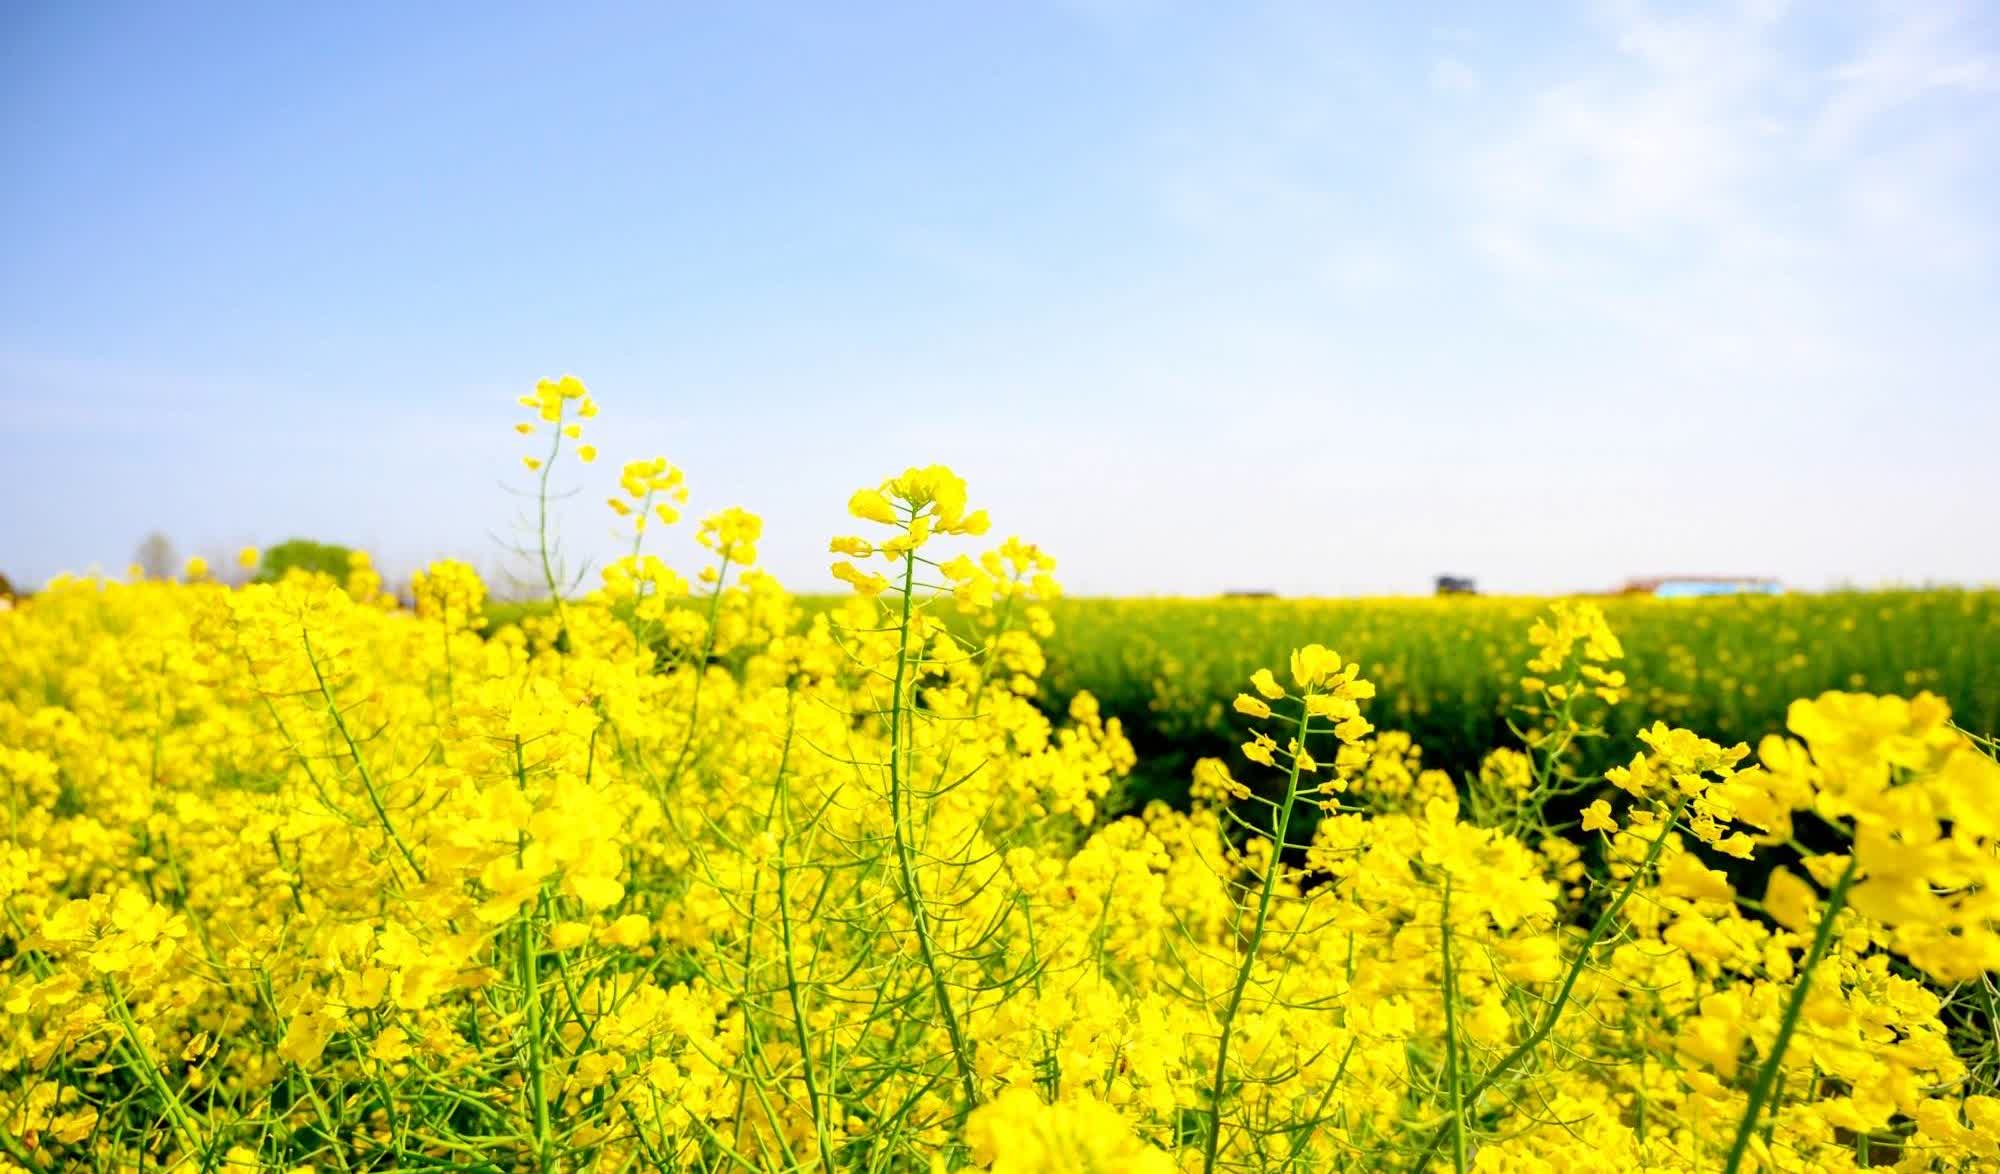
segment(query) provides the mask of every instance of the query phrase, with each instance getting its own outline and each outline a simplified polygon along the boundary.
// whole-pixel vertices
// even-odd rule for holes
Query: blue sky
[[[1053,550],[1073,591],[1121,593],[1267,588],[1291,594],[1422,591],[1442,571],[1505,590],[1591,589],[1650,572],[1756,572],[1797,583],[2000,580],[2000,200],[2000,14],[1988,5],[1806,4],[1361,7],[1086,0],[1022,5],[8,5],[0,22],[0,403],[10,476],[0,507],[0,570],[26,583],[95,564],[117,570],[150,529],[204,554],[300,534],[370,547],[394,571],[446,554],[499,570],[518,512],[514,397],[542,376],[575,371],[601,400],[600,449],[564,524],[578,562],[612,548],[603,497],[621,459],[662,453],[688,470],[697,511],[740,503],[767,516],[766,563],[797,589],[819,589],[850,490],[913,463],[952,463],[997,522]]]

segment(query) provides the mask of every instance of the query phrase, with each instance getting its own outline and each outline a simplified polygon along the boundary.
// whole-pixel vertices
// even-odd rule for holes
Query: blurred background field
[[[1196,756],[1222,753],[1241,738],[1228,705],[1255,667],[1281,662],[1291,648],[1317,640],[1356,660],[1380,691],[1367,710],[1379,728],[1407,730],[1424,749],[1424,764],[1462,775],[1492,746],[1514,744],[1503,718],[1521,699],[1526,630],[1548,601],[1538,598],[1439,597],[1407,599],[1067,600],[1056,609],[1058,633],[1050,645],[1049,689],[1060,696],[1087,689],[1127,724],[1145,771],[1136,788],[1169,792]],[[1606,716],[1611,738],[1588,749],[1596,768],[1630,757],[1635,729],[1659,719],[1728,743],[1782,730],[1788,703],[1832,689],[1910,694],[1928,689],[1950,700],[1960,725],[1981,734],[2000,726],[2000,590],[1925,590],[1684,599],[1616,597],[1600,601],[1625,648],[1631,697]]]
[[[1366,599],[1192,598],[1073,598],[1056,601],[1041,704],[1057,713],[1081,690],[1095,695],[1106,714],[1121,719],[1139,754],[1127,800],[1181,799],[1194,761],[1203,756],[1231,757],[1242,729],[1229,704],[1255,668],[1283,663],[1292,648],[1318,641],[1359,662],[1380,690],[1367,712],[1379,728],[1409,732],[1423,751],[1423,763],[1462,777],[1494,746],[1517,745],[1505,718],[1521,702],[1527,630],[1549,601],[1541,597],[1442,596]],[[1984,736],[2000,729],[2000,590],[1926,589],[1662,599],[1638,594],[1598,600],[1623,644],[1631,695],[1605,717],[1609,738],[1583,748],[1593,772],[1631,757],[1637,728],[1661,720],[1730,744],[1782,731],[1789,702],[1830,690],[1941,695],[1965,729]],[[498,604],[489,612],[496,627],[546,611],[546,604]],[[801,596],[806,614],[840,597]]]

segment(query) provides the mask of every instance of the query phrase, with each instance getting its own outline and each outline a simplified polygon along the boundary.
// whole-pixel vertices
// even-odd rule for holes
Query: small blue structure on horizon
[[[1645,594],[1660,598],[1689,598],[1748,594],[1771,595],[1782,594],[1784,589],[1779,580],[1763,577],[1733,576],[1677,575],[1630,579],[1622,589],[1624,594]]]

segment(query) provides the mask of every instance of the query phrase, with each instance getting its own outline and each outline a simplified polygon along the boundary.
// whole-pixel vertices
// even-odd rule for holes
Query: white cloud
[[[1968,47],[1964,12],[1951,6],[1901,5],[1876,11],[1868,32],[1849,58],[1828,71],[1833,92],[1818,113],[1809,136],[1814,154],[1837,158],[1849,152],[1882,118],[1926,97],[1976,97],[2000,92],[2000,55]]]
[[[1803,378],[1893,365],[1911,307],[1908,288],[1926,273],[1992,254],[1991,212],[1974,206],[1978,165],[1991,165],[1991,151],[1974,147],[1965,117],[1992,126],[1991,107],[1887,134],[1877,124],[1929,95],[1987,93],[1993,72],[1990,57],[1965,53],[1963,29],[1928,9],[1902,22],[1889,9],[1828,69],[1811,61],[1780,5],[1750,4],[1713,12],[1617,6],[1603,15],[1609,55],[1571,75],[1549,80],[1445,167],[1464,193],[1458,204],[1465,240],[1506,279],[1563,300],[1563,312],[1632,330],[1674,348],[1678,357],[1713,360],[1734,375]]]

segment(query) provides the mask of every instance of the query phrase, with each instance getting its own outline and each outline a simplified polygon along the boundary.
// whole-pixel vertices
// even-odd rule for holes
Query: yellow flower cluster
[[[523,456],[522,463],[530,471],[546,474],[565,440],[580,441],[582,436],[582,422],[597,415],[597,405],[581,381],[571,374],[557,378],[538,381],[535,392],[518,398],[517,402],[534,413],[534,419],[515,424],[515,431],[522,436],[532,436],[542,424],[549,425],[552,433],[551,447],[543,457]],[[576,450],[579,460],[587,464],[596,460],[596,448],[589,444],[579,444]],[[573,402],[576,406],[573,415],[569,407]]]
[[[1047,1104],[1029,1087],[1010,1088],[969,1116],[964,1132],[974,1160],[997,1174],[1173,1174],[1176,1168],[1168,1154],[1133,1137],[1127,1122],[1114,1108],[1086,1094],[1075,1100]]]
[[[454,560],[442,560],[412,575],[411,589],[417,616],[440,623],[446,631],[482,628],[485,622],[481,614],[486,594],[485,585],[470,565]]]
[[[831,552],[863,559],[879,556],[901,571],[903,592],[916,586],[915,573],[920,561],[943,576],[960,603],[975,608],[990,606],[1003,583],[1017,589],[1024,575],[1032,573],[1039,597],[1054,598],[1054,560],[1016,539],[976,560],[962,554],[941,563],[917,554],[935,537],[952,535],[979,536],[990,528],[986,510],[967,512],[966,484],[946,467],[930,466],[884,480],[879,489],[858,489],[849,500],[849,513],[856,518],[891,527],[897,532],[879,542],[858,536],[836,537],[830,544]],[[892,578],[843,560],[833,565],[832,574],[863,596],[878,596],[898,586]]]
[[[689,497],[684,471],[670,464],[663,456],[629,462],[622,468],[619,483],[623,497],[614,496],[607,499],[607,504],[619,517],[633,517],[635,531],[643,533],[650,517],[665,525],[672,525],[680,519],[679,507],[685,504]]]
[[[1663,721],[1616,740],[1622,767],[1592,771],[1578,748],[1613,739],[1605,715],[1640,704],[1602,610],[1558,603],[1527,634],[1533,681],[1494,723],[1517,734],[1456,780],[1405,731],[1376,728],[1378,673],[1316,642],[1252,673],[1231,707],[1250,728],[1239,754],[1194,762],[1191,805],[1135,802],[1126,790],[1138,756],[1109,706],[1047,682],[1054,560],[1023,540],[945,554],[989,529],[958,477],[933,465],[855,493],[849,511],[882,530],[832,541],[852,596],[809,610],[754,566],[763,523],[737,508],[710,513],[697,535],[714,562],[685,576],[636,540],[592,594],[572,597],[551,572],[552,614],[488,627],[486,588],[465,564],[433,563],[400,607],[364,556],[340,580],[300,571],[272,584],[64,581],[0,614],[0,918],[0,1169],[683,1171],[1167,1171],[1968,1170],[2000,1166],[1991,978],[2000,967],[2000,766],[1938,698],[1832,693],[1791,706],[1787,735],[1732,747]],[[681,472],[655,459],[623,466],[617,512],[671,522],[690,496]],[[559,436],[596,406],[567,378],[522,399]]]
[[[1798,740],[1769,737],[1759,749],[1762,766],[1753,786],[1736,796],[1737,818],[1758,827],[1770,839],[1790,838],[1793,812],[1806,811],[1844,831],[1852,850],[1845,862],[1834,854],[1809,858],[1805,865],[1822,884],[1848,883],[1847,904],[1888,930],[1887,945],[1940,983],[1969,982],[2000,968],[2000,772],[1992,758],[1951,725],[1948,705],[1928,693],[1911,699],[1832,693],[1792,704],[1788,725]],[[1801,883],[1781,872],[1772,881],[1796,895],[1789,904],[1796,922],[1812,910]]]

